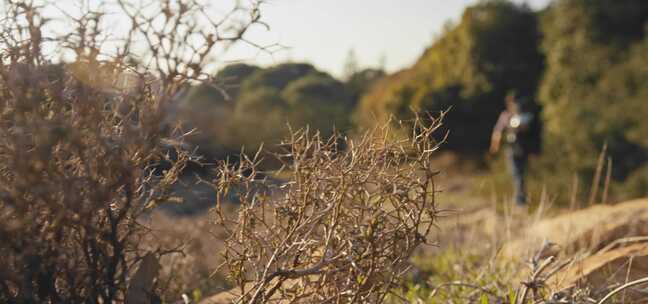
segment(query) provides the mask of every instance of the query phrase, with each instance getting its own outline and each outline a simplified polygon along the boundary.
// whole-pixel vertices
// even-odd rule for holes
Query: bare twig
[[[604,303],[618,293],[629,288],[634,286],[643,284],[648,283],[648,277],[644,278],[629,282],[617,288],[610,292],[599,301],[596,303],[601,304],[603,304]]]
[[[139,1],[119,0],[113,15],[105,11],[106,4],[94,8],[82,0],[73,13],[67,9],[49,10],[54,1],[22,1],[6,0],[1,7],[0,18],[0,254],[5,262],[0,273],[0,303],[39,303],[122,302],[136,261],[149,252],[164,254],[177,253],[177,247],[152,249],[142,240],[155,236],[146,225],[139,222],[143,214],[158,204],[174,199],[173,188],[186,166],[195,156],[183,148],[183,139],[187,134],[164,124],[166,106],[173,101],[180,87],[190,82],[210,80],[205,69],[220,48],[243,40],[249,27],[260,22],[258,9],[261,2],[255,1],[220,20],[218,29],[194,16],[211,15],[205,1]],[[114,15],[119,16],[130,29],[113,37],[104,20]],[[49,22],[61,22],[60,33],[47,29]],[[146,278],[147,292],[153,279],[151,275]]]
[[[283,170],[291,174],[289,181],[279,187],[268,184],[257,176],[258,153],[254,158],[241,157],[242,162],[234,166],[224,163],[219,167],[218,180],[214,186],[224,196],[229,189],[238,188],[240,209],[235,220],[221,212],[216,219],[231,232],[226,242],[225,267],[240,291],[239,303],[261,303],[273,299],[297,299],[310,303],[324,303],[333,298],[348,303],[382,302],[408,267],[408,261],[415,248],[425,243],[436,216],[434,177],[437,173],[431,168],[430,157],[439,144],[432,135],[442,121],[430,119],[430,126],[418,121],[413,124],[416,130],[410,137],[387,142],[384,130],[377,129],[354,140],[338,137],[324,139],[308,130],[294,131],[282,146],[284,151],[276,155],[283,163]]]
[[[608,156],[607,160],[607,164],[606,175],[604,184],[604,188],[602,196],[602,203],[606,204],[608,199],[608,195],[609,187],[611,179],[612,171],[612,158]]]
[[[605,156],[607,152],[607,143],[605,143],[598,158],[595,174],[593,179],[588,202],[590,205],[594,204],[597,198],[598,193],[600,186],[600,181],[603,168],[605,161]]]

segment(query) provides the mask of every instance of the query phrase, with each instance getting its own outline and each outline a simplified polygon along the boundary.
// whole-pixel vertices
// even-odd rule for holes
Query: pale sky
[[[263,18],[271,27],[270,32],[258,28],[248,36],[257,41],[268,43],[277,42],[289,48],[270,56],[242,46],[235,49],[228,54],[228,59],[240,59],[249,63],[266,64],[279,63],[289,60],[310,62],[319,68],[338,76],[342,73],[344,62],[352,48],[361,67],[378,67],[383,57],[388,71],[394,71],[412,64],[440,32],[448,20],[457,21],[466,6],[477,3],[479,0],[271,0],[262,11]],[[528,3],[532,8],[537,9],[546,6],[549,0],[514,0],[519,3]]]
[[[270,26],[270,31],[259,25],[246,34],[246,38],[258,44],[268,45],[277,43],[287,47],[270,55],[248,45],[239,44],[217,58],[216,66],[221,66],[230,62],[238,61],[265,66],[289,61],[308,62],[325,71],[337,76],[341,76],[348,53],[353,49],[360,68],[380,67],[382,62],[389,73],[410,66],[432,42],[441,31],[446,22],[458,20],[466,6],[475,4],[480,0],[266,0],[266,4],[261,9],[262,20]],[[55,5],[47,4],[46,7],[50,13],[77,11],[80,2],[93,7],[109,6],[115,0],[57,0]],[[227,11],[225,7],[231,7],[236,0],[204,0],[210,2],[216,10]],[[511,0],[518,3],[526,3],[536,10],[547,5],[551,0]],[[118,29],[127,25],[109,13],[106,23],[110,29]],[[65,25],[58,24],[52,27],[54,31],[67,30]]]

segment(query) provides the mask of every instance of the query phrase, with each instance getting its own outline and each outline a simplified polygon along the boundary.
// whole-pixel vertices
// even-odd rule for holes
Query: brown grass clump
[[[240,210],[234,218],[218,210],[219,223],[228,231],[224,255],[224,267],[237,288],[237,303],[295,302],[302,303],[381,303],[408,268],[408,261],[415,249],[425,242],[432,227],[436,213],[434,177],[436,173],[431,166],[431,154],[439,147],[432,134],[441,125],[440,120],[434,120],[429,127],[416,121],[411,139],[389,142],[389,130],[376,130],[356,140],[335,138],[323,140],[317,135],[311,136],[308,131],[295,132],[283,146],[285,152],[277,157],[284,162],[283,171],[289,173],[291,181],[281,186],[274,186],[259,177],[259,173],[255,168],[261,159],[247,158],[235,167],[225,163],[219,167],[219,177],[215,184],[222,196],[233,189],[240,192]]]

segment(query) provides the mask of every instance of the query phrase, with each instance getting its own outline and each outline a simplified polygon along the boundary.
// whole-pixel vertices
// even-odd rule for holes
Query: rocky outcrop
[[[614,205],[597,205],[581,210],[565,214],[552,218],[540,221],[530,227],[517,239],[509,243],[503,250],[504,256],[511,258],[519,258],[526,259],[538,250],[546,240],[556,244],[554,252],[549,252],[545,254],[555,254],[559,252],[570,254],[578,252],[595,252],[619,239],[636,236],[648,236],[648,199],[640,199]]]

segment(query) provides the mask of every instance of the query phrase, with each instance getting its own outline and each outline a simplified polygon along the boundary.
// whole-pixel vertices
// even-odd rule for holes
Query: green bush
[[[533,97],[543,68],[543,60],[538,47],[540,42],[535,13],[526,7],[503,1],[486,1],[466,9],[459,24],[448,27],[441,37],[428,49],[411,69],[402,72],[376,87],[362,101],[357,114],[359,125],[369,126],[376,122],[373,116],[384,119],[394,114],[397,118],[409,118],[412,108],[419,111],[439,112],[453,107],[446,119],[446,126],[452,131],[445,148],[469,154],[480,154],[488,149],[490,131],[504,105],[503,100],[508,90],[516,90],[520,95]]]
[[[202,147],[201,153],[212,158],[221,159],[230,156],[237,156],[243,147],[246,152],[254,152],[264,143],[269,150],[288,135],[289,125],[295,129],[309,127],[313,132],[318,131],[325,137],[332,135],[334,130],[345,131],[350,128],[349,118],[354,102],[348,86],[329,75],[316,69],[311,64],[295,63],[287,63],[267,68],[263,68],[242,64],[238,64],[227,66],[216,74],[214,85],[204,85],[188,88],[181,97],[183,105],[178,110],[179,115],[178,119],[183,120],[187,126],[199,129],[199,133],[193,137],[193,143]],[[224,89],[220,90],[222,84]]]
[[[565,180],[575,173],[582,181],[591,181],[596,170],[598,154],[607,142],[608,154],[612,160],[612,179],[620,184],[630,177],[636,182],[645,178],[639,173],[646,164],[648,144],[645,139],[646,123],[642,120],[648,113],[646,80],[648,76],[646,54],[648,42],[644,37],[646,23],[648,19],[648,3],[640,0],[598,0],[594,1],[576,0],[561,0],[555,2],[543,16],[542,27],[544,35],[543,48],[547,58],[547,70],[541,85],[539,98],[544,108],[544,119],[546,127],[545,144],[547,148],[540,165],[552,178],[546,178],[556,188],[569,183]],[[618,199],[648,194],[646,187],[637,189],[624,189],[616,193]]]

